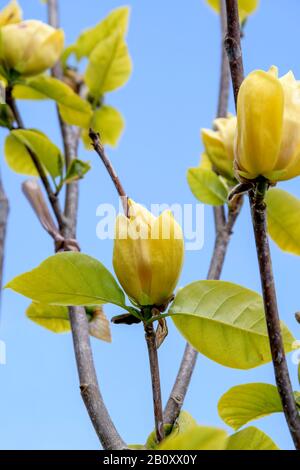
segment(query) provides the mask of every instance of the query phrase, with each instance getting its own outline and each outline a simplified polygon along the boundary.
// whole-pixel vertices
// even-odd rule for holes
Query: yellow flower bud
[[[240,19],[241,23],[256,10],[258,6],[259,0],[238,0],[239,14]],[[215,11],[219,13],[220,11],[220,0],[207,0],[207,2]]]
[[[130,299],[141,306],[152,305],[160,306],[165,304],[173,294],[181,272],[184,256],[184,244],[182,230],[169,211],[164,211],[159,217],[155,217],[139,204],[129,201],[130,211],[129,219],[123,215],[117,216],[113,260],[113,266],[120,283]]]
[[[0,29],[0,64],[7,70],[14,70],[25,76],[30,76],[40,74],[53,66],[59,58],[62,52],[64,45],[64,32],[61,30],[56,30],[50,26],[42,22],[35,20],[30,20],[15,24],[10,24],[5,26]]]
[[[214,126],[216,130],[206,129],[202,129],[202,140],[205,148],[205,152],[212,164],[221,175],[230,178],[234,177],[233,163],[234,161],[234,140],[236,132],[237,121],[236,117],[231,116],[227,118],[219,118],[214,121]]]
[[[9,4],[4,7],[0,12],[0,27],[2,27],[5,25],[18,23],[22,21],[22,11],[17,1],[18,0],[12,0]]]
[[[279,79],[277,67],[273,67],[267,72],[258,70],[251,73],[244,81],[240,89],[238,100],[238,116],[237,135],[235,151],[235,170],[238,178],[250,180],[262,176],[272,182],[290,179],[300,174],[300,84],[291,72]]]

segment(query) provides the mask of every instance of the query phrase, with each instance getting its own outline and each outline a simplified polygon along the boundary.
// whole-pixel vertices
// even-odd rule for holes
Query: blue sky
[[[197,165],[201,149],[199,128],[210,126],[216,110],[220,46],[218,17],[208,8],[203,0],[151,2],[131,0],[132,13],[128,41],[134,67],[132,77],[126,87],[107,96],[107,102],[121,110],[126,120],[126,130],[118,148],[109,153],[128,193],[140,203],[196,203],[187,185],[185,175],[188,167]],[[0,367],[0,449],[98,449],[98,442],[81,401],[70,335],[57,336],[31,323],[24,315],[28,300],[6,290],[3,296],[0,337],[7,346],[7,364]],[[151,393],[145,344],[141,327],[112,326],[113,342],[111,346],[92,339],[96,366],[103,395],[119,431],[128,443],[143,443],[153,427]],[[283,74],[290,69],[300,78],[299,31],[300,3],[296,0],[261,0],[260,10],[249,20],[243,45],[246,72],[276,64]],[[12,173],[3,162],[1,168],[5,186],[11,202],[5,270],[5,280],[34,267],[53,252],[52,242],[39,225],[20,189],[23,177]],[[184,408],[202,424],[226,427],[217,416],[217,401],[233,385],[249,382],[274,382],[271,364],[248,372],[231,370],[200,356]],[[93,169],[81,184],[81,190],[78,237],[83,251],[98,258],[111,270],[112,241],[99,241],[96,236],[96,208],[102,202],[117,202],[117,197],[110,181],[95,155],[89,154],[81,147],[78,157],[92,160]],[[223,279],[235,282],[260,292],[260,287],[247,202],[236,228],[223,273]],[[293,314],[300,309],[299,286],[300,263],[297,258],[283,253],[272,243],[272,249],[281,316],[299,339],[300,333]],[[89,0],[83,1],[61,0],[61,20],[69,43],[75,39],[79,31],[94,24],[121,2],[113,0]],[[180,285],[206,277],[214,239],[211,209],[205,208],[205,245],[199,252],[188,252]],[[170,323],[169,337],[159,352],[161,367],[163,398],[167,400],[184,348],[184,341]],[[39,127],[60,145],[54,105],[45,103],[23,103],[22,111],[27,127]],[[282,415],[276,415],[254,423],[272,437],[282,449],[292,449],[292,444]],[[39,0],[21,1],[26,18],[46,19],[45,7]],[[300,196],[299,179],[280,186]],[[290,371],[297,388],[297,370],[289,358]],[[108,316],[120,313],[115,307],[106,306]],[[1,129],[0,136],[2,142],[5,134]]]

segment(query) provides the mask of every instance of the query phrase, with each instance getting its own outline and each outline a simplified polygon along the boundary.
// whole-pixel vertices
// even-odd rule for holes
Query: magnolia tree
[[[31,320],[56,333],[71,331],[78,370],[81,394],[97,436],[104,449],[217,450],[274,450],[278,447],[264,432],[247,424],[272,413],[282,412],[296,449],[300,450],[300,394],[292,388],[286,357],[297,345],[293,335],[279,318],[269,245],[268,233],[282,250],[299,255],[299,230],[300,200],[276,187],[278,182],[300,175],[300,85],[291,72],[280,78],[276,66],[267,71],[257,70],[244,79],[241,37],[247,21],[258,5],[258,0],[208,0],[209,5],[219,14],[223,41],[218,113],[211,129],[202,129],[204,152],[198,167],[188,169],[187,178],[191,191],[198,200],[211,206],[215,217],[215,245],[207,280],[193,280],[180,290],[176,289],[184,260],[184,243],[182,229],[168,210],[156,216],[128,197],[106,153],[105,146],[117,144],[124,125],[120,112],[106,103],[106,94],[125,84],[131,74],[131,61],[126,41],[130,8],[118,7],[93,27],[81,33],[75,43],[65,48],[63,31],[59,29],[58,0],[48,0],[45,6],[48,10],[49,25],[36,20],[23,20],[20,6],[13,0],[0,12],[0,74],[7,101],[1,107],[1,126],[8,129],[4,144],[5,159],[12,171],[34,177],[23,182],[23,190],[42,226],[54,240],[55,254],[45,254],[45,259],[32,271],[18,275],[5,286],[32,300],[26,313]],[[115,305],[124,312],[111,320],[116,324],[141,324],[144,329],[149,358],[155,426],[146,443],[133,446],[122,439],[113,423],[100,392],[93,362],[90,334],[104,341],[110,341],[110,326],[102,306],[108,303]],[[76,235],[79,182],[90,169],[89,163],[76,158],[81,138],[86,147],[99,155],[122,201],[124,211],[116,219],[113,258],[114,275],[100,261],[81,252]],[[219,415],[233,430],[230,436],[223,429],[201,426],[182,407],[199,352],[222,366],[245,370],[255,368],[272,361],[275,375],[274,383],[251,383],[235,386],[221,397],[218,406]],[[249,197],[263,296],[243,286],[219,280],[235,222],[247,197]],[[167,404],[163,407],[161,396],[158,349],[167,336],[169,320],[173,322],[187,343],[181,365]],[[43,100],[54,100],[57,108],[57,122],[63,138],[63,149],[58,148],[41,130],[27,128],[18,107],[19,100]],[[7,207],[2,189],[1,230],[1,246],[2,260]],[[233,85],[237,116],[228,115],[230,81]]]

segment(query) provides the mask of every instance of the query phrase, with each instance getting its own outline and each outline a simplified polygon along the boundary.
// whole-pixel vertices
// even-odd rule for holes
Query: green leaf
[[[62,165],[62,156],[57,146],[49,140],[47,136],[39,131],[35,130],[24,130],[18,129],[10,132],[5,141],[4,151],[7,164],[15,172],[28,175],[37,175],[37,171],[28,152],[27,147],[37,156],[39,160],[52,177],[60,176]]]
[[[273,240],[282,250],[296,255],[300,255],[300,226],[299,222],[300,218],[300,200],[282,189],[272,188],[267,193],[266,199],[267,207],[267,221],[269,234]]]
[[[26,80],[28,81],[21,86],[21,94],[20,91],[20,85],[15,92],[18,96],[26,99],[32,99],[32,93],[38,96],[53,100],[58,104],[61,115],[63,119],[67,124],[87,128],[89,127],[92,116],[92,112],[90,104],[79,96],[66,84],[55,78],[46,75],[42,75]],[[27,93],[28,98],[26,96]]]
[[[13,91],[13,95],[15,99],[24,100],[45,100],[49,98],[44,94],[35,90],[29,86],[25,84],[18,84],[14,86]]]
[[[88,29],[81,34],[78,39],[75,45],[76,53],[78,61],[84,56],[88,57],[97,45],[111,35],[117,31],[120,31],[123,36],[125,36],[128,28],[130,10],[128,6],[124,6],[115,9],[103,20],[94,27]]]
[[[69,167],[65,178],[63,182],[66,183],[70,183],[77,180],[82,179],[87,172],[91,169],[91,166],[89,162],[85,162],[78,159],[74,159],[71,163]]]
[[[271,451],[280,450],[270,437],[260,430],[254,427],[249,427],[229,437],[227,446],[226,450],[235,451],[241,450],[243,451],[252,450]]]
[[[125,126],[125,123],[123,117],[119,111],[113,107],[105,105],[95,111],[91,123],[91,127],[94,131],[99,133],[101,137],[101,142],[105,145],[109,145],[113,147],[116,147],[118,143]],[[90,139],[88,130],[82,130],[82,137],[85,147],[89,150],[93,149]]]
[[[93,97],[97,98],[103,95],[104,93],[112,91],[124,85],[130,77],[132,66],[127,46],[122,33],[118,31],[98,44],[91,54],[85,75],[85,81]]]
[[[100,305],[106,303],[112,303],[124,307],[125,305],[125,296],[112,275],[99,261],[82,253],[67,252],[57,254],[48,258],[44,261],[36,268],[31,271],[18,276],[8,283],[6,287],[11,289],[37,302],[53,305],[70,306]]]
[[[187,174],[187,178],[189,186],[194,196],[203,203],[215,206],[219,206],[224,204],[227,200],[228,193],[227,189],[219,177],[211,170],[206,168],[200,167],[190,168]]]
[[[240,369],[250,369],[271,361],[269,342],[266,325],[263,303],[261,296],[255,292],[235,284],[222,281],[197,281],[180,290],[170,308],[170,313],[177,328],[189,343],[199,352],[218,363],[228,367]],[[294,338],[285,325],[281,325],[286,353],[291,351]]]
[[[69,319],[68,308],[64,306],[56,306],[32,302],[26,312],[27,317],[32,321],[54,333],[62,333],[69,332],[71,328]],[[109,343],[111,342],[111,337],[110,324],[102,308],[103,307],[86,307],[86,312],[89,323],[89,331],[90,335],[96,338]]]
[[[184,433],[173,436],[168,437],[159,445],[158,449],[161,450],[225,450],[227,443],[227,434],[224,430],[216,428],[211,427],[197,426],[190,429]]]
[[[32,321],[41,326],[55,333],[64,333],[70,331],[70,323],[69,318],[68,311],[66,307],[58,306],[51,306],[39,303],[35,303],[31,303],[26,312],[27,317]]]
[[[218,404],[218,411],[220,416],[226,424],[237,430],[249,422],[266,416],[273,413],[282,412],[282,407],[280,397],[276,387],[274,385],[262,383],[248,383],[250,384],[239,385],[232,388],[222,396]]]
[[[190,429],[198,426],[197,422],[189,413],[185,411],[181,411],[179,416],[174,425],[164,424],[165,436],[169,436],[169,435],[173,437],[178,435],[184,433]],[[158,448],[158,443],[156,439],[156,431],[154,430],[148,437],[145,446],[148,449],[154,450]]]

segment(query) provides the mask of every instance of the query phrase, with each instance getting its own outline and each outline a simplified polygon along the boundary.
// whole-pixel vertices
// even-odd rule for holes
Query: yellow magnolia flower
[[[5,25],[18,23],[22,21],[22,11],[17,1],[18,0],[12,0],[9,4],[4,7],[0,12],[0,27],[4,26]]]
[[[226,177],[233,178],[234,176],[233,164],[234,160],[234,140],[236,131],[237,121],[236,117],[231,116],[227,118],[219,118],[214,121],[214,126],[216,130],[206,129],[202,129],[201,133],[202,135],[202,140],[205,148],[205,152],[212,164],[220,174]]]
[[[30,76],[40,74],[53,66],[59,58],[62,52],[64,45],[64,32],[61,30],[57,30],[42,22],[35,20],[29,20],[15,24],[11,24],[4,26],[0,29],[0,64],[7,70],[13,69],[24,76]]]
[[[174,219],[171,211],[164,211],[159,217],[155,217],[146,209],[130,200],[129,202],[130,214],[129,218],[123,215],[117,216],[113,260],[113,266],[120,283],[127,294],[134,302],[142,306],[151,305],[161,306],[165,304],[173,294],[181,272],[184,256],[184,242],[181,228]]]
[[[241,179],[253,179],[262,176],[273,182],[290,179],[300,174],[300,84],[291,72],[279,79],[277,67],[273,67],[267,72],[258,70],[251,73],[244,81],[240,89],[238,100],[238,116],[237,135],[235,151],[235,166],[237,177]]]
[[[240,19],[241,23],[257,9],[259,2],[259,0],[238,0],[239,12]],[[215,11],[219,13],[220,11],[220,0],[207,0],[207,2]]]

